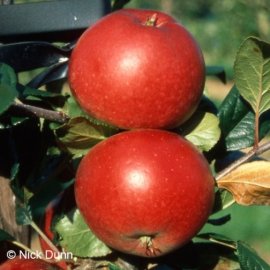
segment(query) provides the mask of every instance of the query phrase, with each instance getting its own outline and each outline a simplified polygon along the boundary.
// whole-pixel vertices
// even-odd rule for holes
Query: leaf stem
[[[257,156],[269,150],[270,150],[270,141],[266,143],[265,143],[260,146],[255,147],[251,150],[245,155],[234,162],[216,175],[216,177],[215,177],[217,181],[234,170],[235,169],[244,163],[250,160],[252,157]]]
[[[46,119],[52,121],[60,123],[64,123],[68,121],[69,118],[65,113],[51,110],[46,109],[34,106],[16,102],[12,105],[13,108],[21,110],[31,115],[33,115],[37,117]]]
[[[43,232],[37,225],[33,220],[30,224],[30,225],[40,236],[48,245],[52,250],[53,251],[57,253],[59,253],[59,250],[58,249],[52,242]]]
[[[236,246],[232,244],[231,244],[221,241],[218,240],[210,237],[209,240],[211,242],[216,243],[223,246],[230,248],[234,250],[236,250]]]
[[[209,236],[209,237],[202,235],[198,234],[200,235],[196,235],[196,239],[197,238],[210,241],[210,242],[214,243],[230,248],[234,250],[236,250],[236,243],[235,245],[234,241],[228,240],[229,241],[224,240],[220,240],[215,238],[216,237]]]

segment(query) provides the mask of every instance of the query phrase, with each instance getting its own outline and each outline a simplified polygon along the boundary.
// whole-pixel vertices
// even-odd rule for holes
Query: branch
[[[257,148],[254,148],[251,150],[245,155],[239,159],[234,162],[226,168],[217,174],[215,178],[216,178],[217,181],[244,163],[248,161],[255,156],[257,156],[269,150],[270,150],[270,142],[266,142],[268,143],[263,144]]]
[[[51,110],[45,109],[38,107],[21,103],[16,102],[16,103],[13,104],[12,107],[23,111],[27,113],[28,114],[33,115],[40,118],[44,118],[44,119],[60,123],[64,123],[68,121],[69,118],[65,113]]]

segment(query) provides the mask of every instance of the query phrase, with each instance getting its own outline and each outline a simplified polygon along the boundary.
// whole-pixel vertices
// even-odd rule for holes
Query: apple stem
[[[146,22],[145,23],[146,26],[152,26],[152,27],[156,26],[157,20],[158,18],[157,13],[154,13],[154,14],[147,18]]]
[[[161,251],[157,248],[154,246],[153,241],[153,237],[151,236],[143,236],[141,237],[140,238],[140,239],[143,245],[145,246],[146,250],[146,255],[149,256],[154,257],[152,256],[157,256],[157,253],[161,253]]]

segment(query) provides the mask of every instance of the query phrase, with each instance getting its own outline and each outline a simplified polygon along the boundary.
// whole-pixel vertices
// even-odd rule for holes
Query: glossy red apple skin
[[[78,168],[75,183],[75,195],[78,207],[87,223],[96,236],[109,246],[125,253],[148,257],[161,256],[182,246],[189,241],[200,230],[207,220],[212,208],[214,197],[214,181],[207,163],[202,155],[187,141],[174,133],[160,130],[138,130],[123,132],[113,136],[93,147],[83,159]]]
[[[12,260],[8,260],[1,264],[0,266],[0,270],[58,270],[61,269],[56,266],[47,262],[37,259],[36,260],[32,259],[21,259],[18,257]]]
[[[197,107],[202,95],[205,79],[205,66],[201,51],[196,41],[186,29],[171,17],[161,12],[149,10],[124,9],[106,16],[91,27],[81,36],[70,58],[69,73],[69,82],[73,93],[78,102],[85,111],[98,118],[124,129],[141,128],[168,128],[176,126],[189,118]],[[145,24],[151,19],[155,20],[153,27]]]

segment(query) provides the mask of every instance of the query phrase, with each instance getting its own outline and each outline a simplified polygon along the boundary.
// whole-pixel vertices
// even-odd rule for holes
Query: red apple
[[[201,51],[196,41],[186,29],[173,18],[159,11],[147,10],[124,9],[107,15],[85,31],[79,40],[70,58],[69,73],[69,83],[76,99],[84,110],[95,117],[122,128],[168,128],[176,126],[189,118],[196,108],[201,98],[205,79],[205,66]]]
[[[0,270],[56,270],[61,269],[56,266],[47,262],[43,261],[39,259],[21,259],[18,257],[16,257],[16,258],[12,260],[8,260],[4,262],[4,263],[0,265]]]
[[[180,247],[190,241],[206,222],[211,211],[214,199],[214,181],[207,162],[193,145],[175,133],[159,130],[136,130],[119,133],[94,146],[82,160],[77,171],[75,185],[75,195],[78,207],[86,222],[97,237],[109,246],[123,252],[136,255],[153,257],[163,255]]]

